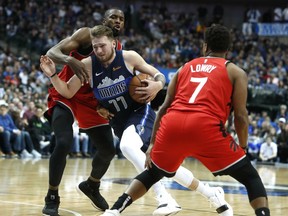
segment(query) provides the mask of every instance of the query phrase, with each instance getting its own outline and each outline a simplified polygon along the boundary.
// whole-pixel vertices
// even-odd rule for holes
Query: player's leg
[[[180,166],[185,158],[195,154],[193,153],[203,146],[200,139],[195,138],[198,134],[194,132],[194,128],[200,126],[198,119],[187,120],[187,116],[184,112],[181,116],[179,112],[170,112],[164,116],[161,121],[161,126],[158,130],[153,149],[150,155],[153,161],[157,166],[164,170],[171,172],[171,173],[177,171],[173,179],[186,188],[197,191],[209,201],[220,215],[233,215],[233,211],[231,207],[224,199],[224,190],[220,187],[211,187],[207,184],[205,184],[194,177],[192,172],[181,166]],[[182,125],[183,125],[192,130],[183,130]]]
[[[124,130],[122,137],[120,141],[120,147],[123,154],[134,166],[139,174],[144,171],[144,167],[146,156],[144,152],[141,149],[143,145],[143,142],[136,130],[134,125],[130,125],[129,127]],[[153,189],[156,195],[156,198],[158,202],[158,207],[153,213],[153,215],[166,215],[178,212],[182,209],[175,200],[171,196],[166,190],[163,184],[159,181],[153,185]]]
[[[189,170],[181,166],[177,169],[175,176],[172,178],[181,185],[193,191],[195,191],[199,193],[208,200],[211,204],[216,210],[219,215],[224,216],[233,216],[233,210],[231,206],[226,202],[223,189],[220,187],[210,187],[209,184],[205,184],[196,178],[194,177],[193,173]]]
[[[268,204],[268,200],[266,190],[260,177],[258,173],[251,163],[248,159],[244,159],[248,162],[243,166],[230,172],[229,173],[230,176],[234,178],[241,183],[246,187],[249,199],[250,204],[255,211],[256,216],[263,216],[261,215],[269,216],[270,212]]]
[[[122,211],[123,211],[130,205],[135,201],[141,197],[154,185],[161,179],[162,179],[164,175],[162,171],[160,170],[155,166],[154,165],[151,169],[147,170],[145,170],[141,173],[135,177],[135,178],[128,187],[128,188],[118,199],[114,204],[111,209],[105,211],[105,213],[101,215],[103,216],[119,216]],[[169,214],[165,214],[168,215],[173,215],[173,213]]]
[[[58,188],[60,184],[66,164],[66,158],[71,148],[73,140],[73,132],[72,125],[74,121],[73,115],[69,109],[61,106],[56,105],[54,108],[52,118],[52,126],[55,136],[56,142],[55,147],[53,151],[49,160],[49,188],[47,194],[45,198],[45,205],[42,211],[44,215],[58,215],[58,210],[60,202],[60,196],[59,198]]]
[[[87,180],[80,183],[79,188],[85,195],[89,197],[92,202],[93,206],[101,210],[104,210],[109,208],[108,204],[104,198],[99,192],[100,184],[101,179],[108,169],[109,165],[115,154],[115,150],[113,137],[110,125],[105,125],[103,126],[99,126],[85,130],[88,135],[91,142],[96,148],[96,151],[92,163],[92,170],[90,175]]]

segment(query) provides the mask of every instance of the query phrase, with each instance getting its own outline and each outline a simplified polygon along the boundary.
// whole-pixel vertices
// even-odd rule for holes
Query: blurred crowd
[[[53,133],[43,115],[46,105],[47,90],[50,84],[49,79],[39,70],[39,57],[62,39],[70,35],[77,29],[84,26],[90,27],[101,23],[104,11],[112,6],[101,1],[89,0],[68,1],[58,0],[47,1],[33,0],[26,1],[16,0],[3,0],[0,6],[0,34],[4,39],[2,44],[0,43],[0,92],[1,106],[6,114],[10,115],[19,134],[14,140],[15,134],[12,129],[9,144],[11,148],[7,147],[7,135],[3,136],[1,117],[0,122],[0,141],[1,155],[8,157],[27,156],[25,150],[33,157],[39,157],[35,152],[41,155],[48,155],[53,145]],[[168,68],[175,71],[185,62],[201,55],[204,28],[212,23],[222,23],[225,12],[221,6],[216,5],[211,16],[207,16],[207,9],[200,7],[190,12],[171,12],[164,5],[156,6],[143,3],[138,9],[127,3],[121,8],[125,13],[125,30],[120,37],[124,49],[132,49],[140,53],[147,62],[157,67]],[[250,90],[263,92],[267,90],[286,95],[288,87],[287,75],[288,69],[288,53],[287,44],[282,42],[279,38],[275,37],[264,38],[254,34],[244,35],[241,28],[230,26],[232,37],[231,48],[226,57],[241,67],[247,72]],[[252,160],[262,160],[260,155],[262,143],[273,142],[278,146],[275,161],[287,163],[288,142],[287,109],[287,104],[272,104],[280,109],[276,117],[265,110],[258,112],[249,109],[250,124],[249,135],[249,146],[254,146],[250,151]],[[77,132],[76,143],[71,151],[71,157],[89,157],[92,151],[86,136]],[[44,124],[47,135],[41,135],[40,140],[36,140],[33,134],[33,123],[35,117]],[[228,124],[228,129],[233,134],[233,124]],[[29,117],[23,114],[30,112]],[[28,137],[27,131],[30,136],[31,144]],[[283,7],[282,11],[288,12]],[[4,115],[1,110],[0,116]]]

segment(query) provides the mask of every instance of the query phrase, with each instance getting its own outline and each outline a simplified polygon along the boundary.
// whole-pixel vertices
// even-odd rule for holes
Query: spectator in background
[[[285,124],[288,119],[288,117],[287,106],[285,104],[281,104],[283,105],[280,105],[279,109],[276,115],[276,119],[284,118],[285,120]]]
[[[14,152],[20,152],[21,148],[21,132],[15,125],[12,118],[8,113],[8,105],[5,101],[1,100],[0,103],[0,127],[2,131],[1,135],[2,139],[3,145],[6,149],[3,148],[3,152],[8,155],[12,157],[16,157]]]
[[[281,132],[285,130],[286,120],[286,119],[282,117],[280,118],[279,118],[278,122],[278,126],[277,135],[281,133]]]
[[[27,110],[24,112],[23,117],[25,119],[28,121],[35,115],[35,103],[34,101],[30,101],[28,104]]]
[[[44,111],[42,106],[37,104],[35,114],[29,119],[28,124],[28,130],[31,136],[34,145],[36,150],[42,153],[43,153],[47,154],[49,150],[49,146],[52,138],[52,130],[48,121],[44,118],[43,113]]]
[[[261,112],[261,116],[259,118],[257,122],[257,127],[261,128],[262,126],[262,124],[268,116],[268,114],[267,110],[262,110]]]
[[[252,161],[256,161],[259,156],[260,147],[263,141],[263,139],[259,136],[259,132],[258,128],[255,128],[252,134],[249,134],[248,139],[248,149],[246,150],[246,154],[248,158]]]
[[[9,135],[7,131],[5,131],[4,127],[3,127],[0,122],[0,153],[1,157],[8,157],[6,158],[18,157],[16,156],[18,155],[13,152],[11,144],[9,139]],[[1,109],[1,104],[0,106],[0,111]]]
[[[69,155],[73,158],[74,157],[90,157],[90,154],[88,153],[89,145],[89,138],[87,134],[79,131],[79,126],[77,121],[75,121],[73,125],[73,144],[71,152]]]
[[[41,154],[36,150],[35,151],[34,145],[32,141],[31,137],[28,131],[27,130],[28,123],[27,120],[20,117],[20,110],[14,109],[15,110],[10,110],[10,113],[16,127],[20,130],[21,134],[21,145],[20,149],[21,155],[20,153],[21,158],[41,158]]]
[[[245,23],[244,21],[242,31],[243,35],[249,35],[247,36],[257,33],[257,25],[260,20],[261,16],[261,14],[259,10],[256,8],[253,7],[249,8],[245,15]]]
[[[281,123],[281,131],[277,136],[278,152],[279,162],[282,163],[287,163],[288,161],[288,125],[284,123]],[[280,123],[280,120],[279,121]]]
[[[267,136],[265,142],[261,144],[259,155],[259,161],[264,162],[276,162],[277,158],[277,148],[278,148],[276,143],[272,141],[272,137],[271,136]]]

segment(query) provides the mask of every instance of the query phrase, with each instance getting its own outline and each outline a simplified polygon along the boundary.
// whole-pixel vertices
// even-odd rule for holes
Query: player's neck
[[[226,51],[225,53],[221,52],[213,52],[211,51],[207,53],[206,56],[209,57],[214,57],[225,58],[226,56]]]

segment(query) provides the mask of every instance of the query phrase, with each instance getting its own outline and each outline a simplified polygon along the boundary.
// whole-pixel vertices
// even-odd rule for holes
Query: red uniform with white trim
[[[225,130],[225,124],[229,116],[231,108],[231,99],[233,88],[226,69],[227,60],[222,58],[208,57],[201,57],[193,60],[185,64],[178,75],[175,98],[167,112],[162,118],[151,155],[152,160],[156,166],[168,172],[175,172],[182,163],[185,158],[190,156],[196,158],[204,164],[212,173],[221,171],[228,168],[245,157],[245,152]]]
[[[48,100],[48,109],[47,114],[51,116],[52,114],[52,108],[58,103],[63,105],[70,109],[74,117],[79,122],[79,128],[84,129],[88,129],[97,126],[103,125],[107,125],[108,121],[100,116],[97,112],[96,109],[98,102],[95,98],[89,83],[85,83],[71,99],[67,99],[62,96],[58,93],[54,87],[49,88],[48,93],[49,91]],[[68,81],[74,74],[73,70],[67,65],[65,65],[62,70],[58,75],[61,80]],[[70,55],[79,60],[81,60],[93,54],[93,50],[87,55],[82,55],[75,50],[70,52]],[[118,40],[116,49],[121,51],[122,45]]]

